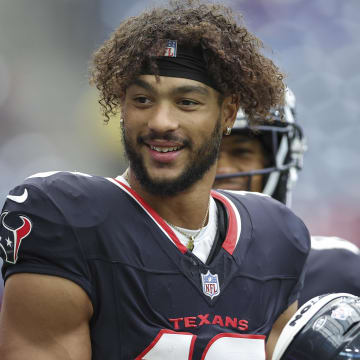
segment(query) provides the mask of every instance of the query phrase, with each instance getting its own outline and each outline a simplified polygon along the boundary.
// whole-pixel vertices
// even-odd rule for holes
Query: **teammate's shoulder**
[[[334,236],[311,236],[311,250],[307,265],[307,272],[304,290],[302,294],[301,304],[313,295],[319,293],[320,288],[322,293],[331,292],[346,292],[360,296],[360,279],[358,274],[360,273],[360,249],[353,243],[347,240]]]
[[[360,250],[358,246],[351,242],[345,239],[339,237],[333,236],[315,236],[311,235],[311,249],[316,251],[341,251],[348,252],[360,256]]]

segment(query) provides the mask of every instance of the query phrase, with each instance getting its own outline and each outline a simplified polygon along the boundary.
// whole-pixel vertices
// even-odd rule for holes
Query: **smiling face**
[[[217,174],[231,174],[241,172],[245,172],[262,169],[267,166],[267,162],[263,146],[260,140],[256,136],[252,136],[245,134],[235,133],[227,137],[224,137],[221,146],[219,159],[217,165]],[[249,185],[249,176],[234,177],[226,179],[217,180],[214,185],[214,188],[219,188],[231,190],[240,190],[262,192],[263,188],[263,176],[257,175],[252,177]]]
[[[218,153],[223,131],[236,113],[236,106],[230,104],[229,99],[225,99],[220,105],[219,95],[215,90],[197,81],[186,79],[170,77],[161,77],[158,83],[153,75],[142,75],[128,88],[124,97],[122,108],[124,121],[123,136],[126,152],[129,159],[131,168],[140,184],[151,194],[169,196],[174,195],[188,188],[203,177],[206,172],[214,166]]]

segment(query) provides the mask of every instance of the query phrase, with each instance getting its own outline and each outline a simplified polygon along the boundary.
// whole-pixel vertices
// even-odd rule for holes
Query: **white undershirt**
[[[217,223],[217,207],[214,199],[211,197],[210,201],[209,212],[209,219],[207,225],[201,229],[200,234],[199,230],[195,230],[187,229],[179,227],[181,231],[182,231],[190,235],[189,236],[198,234],[194,240],[194,248],[192,253],[200,259],[205,264],[210,253],[212,246],[214,242],[218,224]],[[174,227],[170,225],[170,226],[182,244],[186,246],[190,239],[181,233]]]
[[[179,227],[181,231],[182,231],[190,235],[189,236],[198,234],[194,240],[194,248],[192,252],[195,256],[199,258],[205,264],[209,255],[214,242],[218,226],[217,221],[217,208],[215,200],[211,197],[210,201],[209,210],[209,217],[207,225],[201,229],[200,234],[198,229],[196,230],[187,229]],[[174,227],[168,224],[174,232],[178,238],[181,243],[186,247],[190,239],[181,233]],[[124,177],[118,175],[117,179],[122,181],[130,187],[130,186]]]

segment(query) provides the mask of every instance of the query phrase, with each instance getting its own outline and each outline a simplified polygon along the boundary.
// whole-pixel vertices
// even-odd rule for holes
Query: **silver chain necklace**
[[[193,251],[194,247],[194,242],[195,240],[201,232],[205,225],[209,212],[210,205],[210,201],[211,197],[209,197],[209,199],[206,213],[201,225],[201,226],[198,230],[198,232],[194,235],[190,235],[184,231],[179,227],[171,223],[164,219],[165,222],[171,227],[176,230],[187,238],[188,240],[186,247],[189,251]],[[128,168],[123,175],[124,178],[130,186]]]

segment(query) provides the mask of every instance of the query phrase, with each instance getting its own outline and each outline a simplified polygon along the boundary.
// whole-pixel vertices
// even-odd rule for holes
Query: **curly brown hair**
[[[95,84],[100,93],[100,103],[102,107],[106,123],[109,119],[110,115],[114,115],[118,112],[123,94],[134,79],[139,76],[144,66],[150,66],[156,72],[156,57],[167,39],[177,39],[179,44],[192,47],[199,46],[203,49],[203,55],[209,73],[214,83],[223,96],[233,95],[250,119],[262,118],[269,113],[270,108],[283,103],[284,90],[283,75],[272,61],[260,53],[264,46],[259,39],[248,31],[243,22],[242,16],[234,14],[231,9],[221,4],[211,4],[205,3],[201,0],[175,0],[169,2],[168,7],[160,7],[144,12],[138,16],[129,18],[122,23],[105,43],[94,53],[90,82]]]

